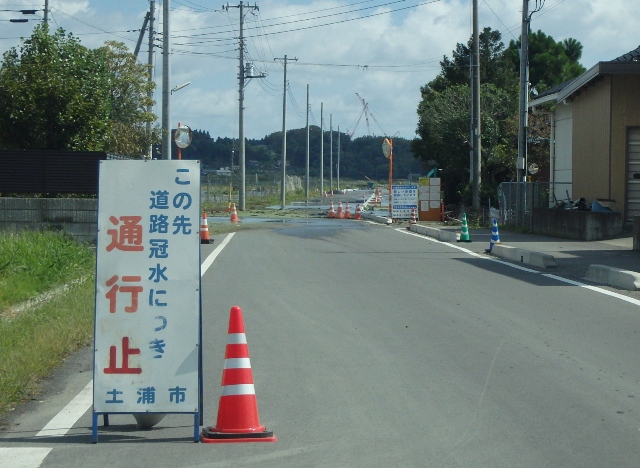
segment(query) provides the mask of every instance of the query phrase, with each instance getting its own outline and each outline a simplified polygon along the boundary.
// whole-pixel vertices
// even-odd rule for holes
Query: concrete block
[[[531,251],[502,244],[494,244],[492,251],[492,255],[507,259],[516,262],[528,264],[544,268],[554,268],[557,266],[555,257],[551,255],[538,252]]]
[[[457,241],[456,231],[444,230],[427,226],[415,224],[409,226],[409,230],[416,233],[437,239],[443,242],[449,242],[453,243]]]
[[[516,248],[502,244],[494,244],[491,254],[496,256],[514,261],[516,261]]]
[[[586,278],[591,281],[609,285],[626,290],[636,290],[640,289],[640,273],[627,270],[624,270],[604,265],[594,264],[595,265],[590,265],[587,271]]]

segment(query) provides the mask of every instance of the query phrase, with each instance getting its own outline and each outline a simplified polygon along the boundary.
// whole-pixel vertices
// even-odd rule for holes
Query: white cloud
[[[299,1],[265,0],[258,2],[259,13],[245,8],[245,31],[247,55],[255,64],[256,72],[267,71],[267,78],[249,80],[245,90],[245,135],[249,138],[260,138],[282,128],[283,66],[275,57],[299,58],[289,62],[287,76],[295,102],[287,100],[287,129],[305,126],[306,84],[310,85],[310,106],[313,114],[312,123],[320,123],[320,102],[324,103],[325,129],[329,128],[329,114],[333,116],[333,129],[351,130],[363,109],[355,93],[363,97],[380,125],[370,118],[371,131],[379,135],[381,126],[386,133],[412,138],[417,124],[416,109],[420,99],[420,88],[440,72],[439,62],[444,55],[450,56],[457,43],[467,41],[471,34],[471,0],[441,0],[421,5],[419,0],[382,5],[387,2],[348,3],[338,0]],[[182,122],[195,129],[206,130],[213,136],[238,136],[238,45],[239,9],[231,7],[226,11],[193,10],[184,5],[209,5],[198,1],[191,3],[172,3],[172,32],[174,47],[171,68],[171,87],[191,80],[191,85],[172,95],[172,125]],[[584,45],[582,62],[588,69],[599,60],[610,60],[640,45],[635,18],[640,16],[640,2],[624,0],[546,0],[543,10],[533,16],[532,29],[543,31],[558,41],[572,36]],[[97,47],[109,39],[124,41],[132,51],[149,2],[143,0],[81,1],[60,0],[52,3],[52,25],[58,25],[80,37],[84,46]],[[480,26],[501,30],[505,44],[520,35],[521,2],[517,0],[483,0],[479,2]],[[0,51],[17,45],[19,35],[29,36],[33,23],[6,26],[0,36]],[[156,52],[156,112],[160,114],[162,57],[158,48]],[[0,5],[32,5],[30,0],[0,0]],[[156,29],[161,32],[162,3],[157,2]],[[367,129],[363,117],[354,136],[366,135]],[[141,46],[140,60],[146,60],[147,38]],[[365,19],[339,22],[365,15],[372,15]],[[412,8],[390,12],[408,6]]]

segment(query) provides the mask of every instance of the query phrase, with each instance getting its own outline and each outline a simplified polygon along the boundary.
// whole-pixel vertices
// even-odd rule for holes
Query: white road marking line
[[[559,281],[594,291],[603,294],[625,301],[635,305],[640,306],[640,300],[639,300],[611,291],[595,286],[582,283],[564,278],[551,274],[543,274],[541,275]]]
[[[201,266],[201,277],[202,277],[225,246],[229,243],[235,232],[233,232],[228,234],[210,255],[204,261]]]
[[[496,262],[512,268],[527,272],[536,274],[565,283],[584,288],[589,290],[616,298],[634,305],[640,306],[640,300],[595,286],[568,279],[555,275],[541,272],[523,267],[519,265],[489,257],[476,253],[464,248],[447,242],[443,242],[431,237],[397,228],[396,231],[414,236],[438,243],[445,244],[474,256],[490,261]]]
[[[52,418],[42,430],[36,434],[36,438],[44,436],[51,437],[64,436],[91,406],[93,402],[93,380],[91,380],[80,393],[75,396],[57,415]]]
[[[38,468],[52,449],[52,448],[30,448],[0,448],[0,468]]]
[[[66,435],[77,422],[93,404],[93,380],[91,380],[61,411],[48,422],[42,430],[37,433],[34,437],[57,437]],[[30,448],[0,448],[0,468],[38,468],[53,448],[47,447],[32,447]],[[210,255],[204,261],[201,266],[201,277],[207,271],[221,251],[229,242],[235,233],[229,233]]]

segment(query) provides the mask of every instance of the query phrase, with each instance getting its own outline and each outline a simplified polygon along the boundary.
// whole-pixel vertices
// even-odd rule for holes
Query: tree
[[[110,42],[100,49],[91,50],[81,45],[77,38],[61,29],[49,34],[48,26],[43,24],[35,27],[31,37],[25,40],[19,49],[13,48],[5,52],[0,70],[0,147],[23,149],[55,149],[105,151],[132,156],[142,156],[152,143],[160,140],[157,125],[147,132],[147,123],[156,119],[153,114],[146,112],[148,102],[147,91],[154,85],[147,83],[148,72],[145,67],[137,64],[132,54],[128,53],[123,44]]]
[[[518,85],[517,69],[512,69],[510,62],[506,61],[504,54],[505,49],[501,39],[501,33],[488,27],[479,34],[480,64],[480,82],[485,83],[492,83],[500,88],[515,91]],[[458,43],[450,59],[445,55],[440,63],[441,71],[439,75],[424,88],[423,94],[429,90],[442,91],[450,86],[468,84],[470,83],[469,67],[472,50],[472,37],[466,45]]]
[[[108,91],[108,81],[104,60],[98,60],[96,53],[80,45],[79,40],[61,29],[49,36],[47,25],[37,25],[32,36],[24,41],[19,51],[13,48],[5,52],[0,70],[0,145],[5,148],[40,149],[104,150],[106,137],[109,131],[108,118],[111,106]]]
[[[147,94],[155,88],[155,84],[148,80],[149,71],[147,66],[137,63],[136,58],[126,47],[123,43],[108,40],[103,47],[97,49],[96,53],[104,62],[108,79],[108,90],[110,102],[109,121],[109,131],[105,146],[105,151],[123,155],[138,156],[146,154],[149,147],[160,140],[160,130],[157,125],[150,125],[157,119],[153,113],[147,111],[147,106],[154,104]],[[146,129],[149,123],[150,129]]]
[[[541,92],[572,79],[587,71],[579,62],[583,47],[577,40],[569,38],[557,43],[553,38],[539,30],[529,35],[529,80],[531,89]],[[519,69],[520,56],[519,58],[520,40],[511,40],[509,45],[505,52],[505,58],[510,62],[513,69]]]
[[[434,93],[431,99],[421,101],[418,110],[419,119],[418,133],[422,138],[414,140],[412,147],[413,153],[425,155],[441,169],[442,185],[446,200],[470,202],[469,165],[470,158],[469,131],[470,105],[470,90],[468,85],[457,85],[449,87],[440,93]],[[498,183],[510,176],[512,155],[509,150],[509,141],[504,138],[515,130],[510,128],[509,116],[516,112],[513,99],[504,91],[491,84],[482,84],[481,89],[481,106],[483,110],[481,117],[482,139],[482,194],[483,198],[495,198]]]
[[[472,45],[470,40],[466,45],[458,44],[450,59],[445,56],[441,63],[442,71],[434,80],[421,88],[422,100],[418,106],[418,138],[412,144],[413,155],[424,162],[435,161],[442,170],[444,192],[449,203],[470,201],[469,182],[469,150],[470,117],[469,60]],[[509,47],[505,49],[499,32],[486,28],[480,35],[481,117],[482,145],[482,178],[481,197],[494,199],[497,188],[501,182],[513,179],[517,144],[518,112],[519,41],[511,41]],[[582,45],[574,39],[567,39],[558,44],[550,37],[540,31],[530,36],[530,83],[540,92],[575,77],[585,71],[578,61],[582,52]],[[548,152],[548,128],[546,137],[542,127],[530,128],[529,141],[531,161],[536,161],[541,168],[545,168],[545,156]],[[532,117],[531,123],[538,122]]]

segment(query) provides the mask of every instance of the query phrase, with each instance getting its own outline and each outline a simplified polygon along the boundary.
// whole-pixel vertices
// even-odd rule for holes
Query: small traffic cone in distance
[[[466,213],[463,213],[462,225],[461,229],[459,242],[471,242],[468,227],[466,215]]]
[[[277,441],[276,437],[259,422],[257,403],[241,307],[233,306],[230,312],[228,334],[222,380],[222,394],[219,403],[216,427],[203,428],[200,437],[201,441],[207,443],[273,442]]]
[[[236,206],[234,202],[231,209],[230,221],[235,223],[239,221],[239,217],[238,216]]]
[[[202,212],[202,216],[200,228],[200,236],[201,244],[210,244],[211,242],[207,218],[206,216],[206,212]]]
[[[332,202],[331,200],[330,207],[328,214],[328,218],[335,218],[336,214],[334,208],[333,200]]]
[[[346,206],[344,214],[344,218],[347,219],[351,219],[352,216],[351,213],[350,207],[348,202],[346,202]]]
[[[487,253],[491,253],[493,248],[494,244],[498,244],[501,243],[499,235],[497,219],[493,219],[492,235],[491,237],[489,249],[484,250]]]
[[[492,233],[491,242],[494,244],[501,243],[499,235],[497,219],[495,217],[493,220]]]
[[[344,213],[343,209],[342,202],[339,202],[337,211],[336,216],[336,218],[341,219],[345,218],[344,217]]]
[[[362,217],[360,205],[359,202],[356,206],[354,217],[355,220],[361,220],[362,218]]]
[[[410,224],[417,224],[416,213],[415,209],[413,206],[411,209],[411,213]]]

